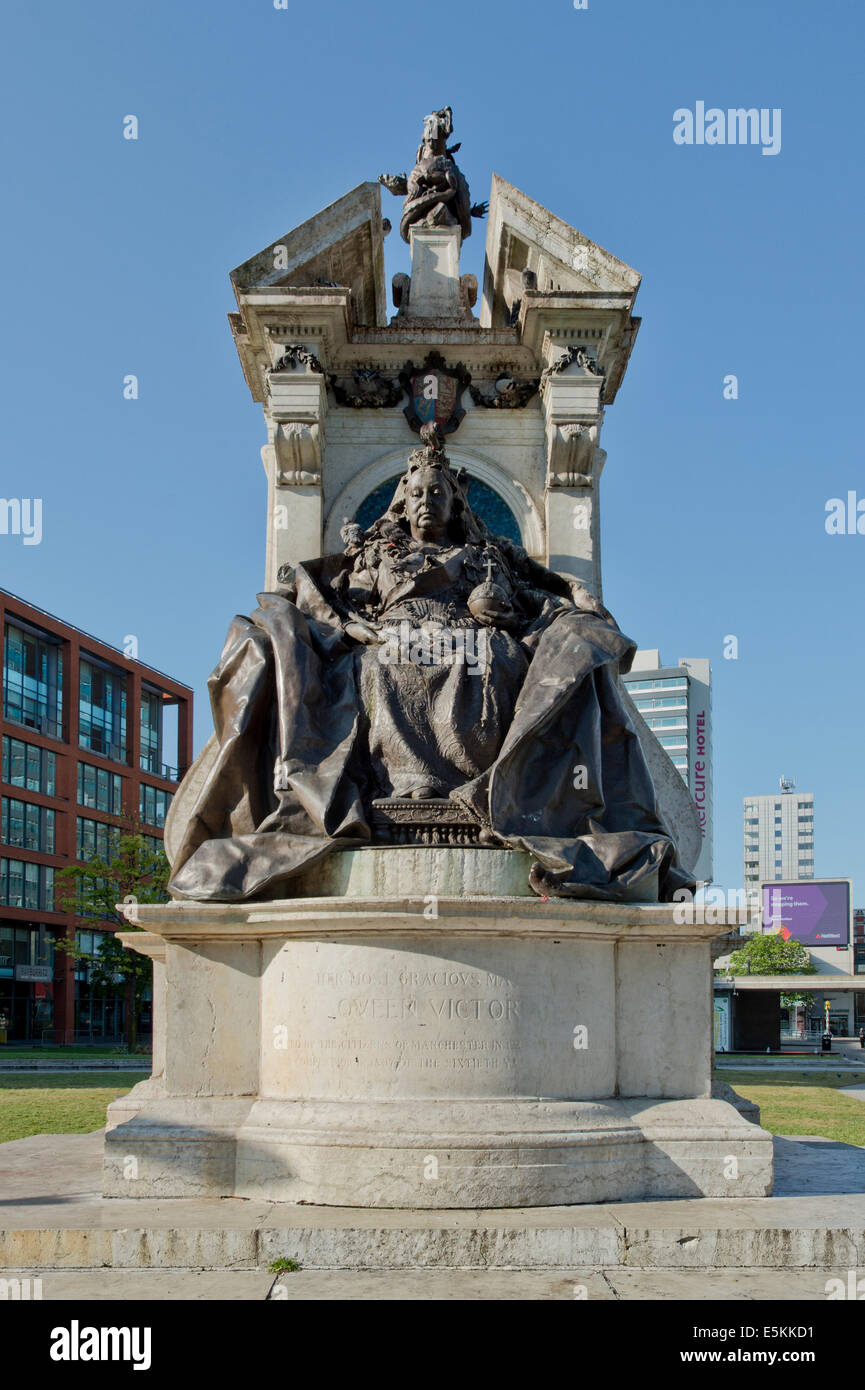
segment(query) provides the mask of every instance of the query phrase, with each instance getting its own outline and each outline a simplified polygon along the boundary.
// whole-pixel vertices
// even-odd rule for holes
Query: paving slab
[[[826,1282],[832,1276],[847,1280],[847,1270],[678,1270],[577,1268],[550,1270],[419,1270],[397,1271],[304,1270],[280,1277],[261,1271],[196,1271],[112,1269],[35,1271],[24,1269],[3,1271],[0,1282],[5,1298],[59,1302],[202,1301],[563,1301],[575,1302],[654,1301],[826,1301]]]
[[[605,1270],[592,1269],[528,1270],[433,1270],[387,1271],[300,1271],[278,1279],[269,1294],[269,1301],[367,1301],[388,1300],[411,1301],[614,1301],[618,1298]]]
[[[603,1269],[480,1271],[302,1271],[278,1279],[269,1294],[270,1301],[388,1300],[411,1301],[708,1301],[826,1301],[826,1281],[834,1273],[846,1281],[847,1271],[809,1271],[751,1270],[671,1271],[610,1268]]]
[[[195,1301],[204,1300],[265,1301],[276,1281],[273,1274],[256,1271],[192,1271],[105,1269],[71,1271],[50,1269],[45,1271],[23,1270],[4,1270],[0,1279],[0,1289],[5,1279],[5,1300],[15,1299],[72,1302],[81,1301]]]
[[[781,1058],[767,1058],[763,1061],[745,1061],[737,1062],[732,1060],[716,1061],[715,1069],[716,1073],[723,1071],[747,1072],[782,1071],[805,1072],[809,1073],[834,1072],[842,1075],[848,1072],[865,1070],[865,1052],[859,1060],[851,1056],[834,1056],[830,1058],[811,1057],[807,1055],[788,1055]]]

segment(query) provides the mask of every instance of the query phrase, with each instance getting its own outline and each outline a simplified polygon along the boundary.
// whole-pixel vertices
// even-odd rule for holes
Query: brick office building
[[[74,919],[53,909],[55,871],[93,853],[111,854],[111,843],[125,823],[140,823],[141,831],[159,841],[173,793],[192,757],[193,694],[188,687],[134,660],[109,645],[0,589],[0,648],[2,652],[2,700],[0,704],[2,825],[0,842],[0,1013],[9,1019],[8,1041],[113,1041],[123,1037],[125,1000],[90,991],[88,967],[53,949],[49,940],[74,933]],[[80,944],[95,957],[100,937],[99,923],[81,935]]]

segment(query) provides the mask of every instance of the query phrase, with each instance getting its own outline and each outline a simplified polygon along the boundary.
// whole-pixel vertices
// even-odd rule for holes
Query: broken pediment
[[[369,327],[383,326],[387,321],[383,242],[384,234],[380,188],[377,183],[365,182],[274,242],[231,272],[231,280],[239,300],[248,291],[286,287],[309,288],[338,286],[350,289],[354,322]]]
[[[520,326],[522,340],[539,353],[545,334],[568,341],[573,336],[574,310],[578,311],[588,337],[602,339],[608,383],[607,402],[612,400],[621,380],[640,323],[631,313],[641,278],[639,273],[494,173],[490,201],[481,320],[482,327]]]

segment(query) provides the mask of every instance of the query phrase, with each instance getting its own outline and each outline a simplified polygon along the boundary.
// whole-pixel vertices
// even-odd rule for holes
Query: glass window
[[[82,658],[80,664],[79,720],[81,746],[120,761],[125,761],[127,748],[126,715],[126,680],[124,674],[99,665],[93,661]]]
[[[3,844],[53,854],[55,842],[55,811],[13,798],[2,797],[2,826],[0,834]]]
[[[144,783],[140,787],[140,801],[139,814],[142,822],[160,827],[164,826],[166,816],[172,800],[172,794]]]
[[[53,911],[54,869],[31,862],[5,858],[0,860],[0,902],[11,907],[27,908],[39,911]]]
[[[625,683],[630,693],[665,689],[687,691],[687,680],[683,678],[669,678],[633,680],[625,678]]]
[[[141,742],[140,763],[141,769],[159,775],[162,769],[162,699],[158,692],[143,686],[141,694],[140,723]]]
[[[102,822],[79,816],[76,822],[76,857],[81,860],[87,860],[95,855],[108,861],[114,857],[119,846],[120,828]]]
[[[14,952],[15,928],[11,925],[0,925],[0,978],[11,978],[14,973]]]
[[[13,978],[15,966],[29,964],[54,965],[54,951],[49,939],[52,929],[44,926],[34,927],[8,924],[0,927],[0,977]]]
[[[118,815],[122,813],[123,790],[123,780],[121,776],[79,761],[77,798],[80,805]]]
[[[5,631],[3,680],[4,716],[8,719],[35,729],[50,737],[62,737],[62,691],[63,655],[61,643],[47,634],[40,634],[8,622]]]
[[[2,778],[5,783],[51,796],[56,795],[56,756],[53,752],[11,737],[4,734],[2,741]]]

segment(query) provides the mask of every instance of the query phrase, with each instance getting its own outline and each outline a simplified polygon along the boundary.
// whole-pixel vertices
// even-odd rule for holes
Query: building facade
[[[641,715],[670,757],[691,793],[699,815],[702,837],[702,849],[695,868],[697,882],[710,883],[713,877],[712,746],[711,669],[709,659],[681,659],[676,667],[661,664],[658,648],[636,652],[631,670],[622,680]]]
[[[794,781],[781,777],[779,793],[773,796],[745,796],[744,801],[744,879],[746,890],[756,891],[763,881],[807,879],[814,877],[814,798],[812,794],[796,793]]]
[[[854,972],[858,975],[865,975],[865,908],[853,908],[853,940]],[[858,1032],[859,1028],[865,1025],[865,997],[858,993],[855,998],[854,1031]]]
[[[134,827],[158,843],[174,791],[192,757],[193,694],[189,688],[4,590],[0,590],[0,648],[2,652],[2,695],[0,721],[2,824],[0,828],[0,1019],[6,1018],[9,1042],[117,1040],[123,1036],[125,1001],[90,989],[88,965],[51,946],[52,941],[75,936],[74,918],[55,909],[55,876],[58,870],[95,853],[107,856],[123,829]],[[79,933],[79,946],[96,958],[105,924]]]

